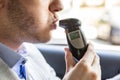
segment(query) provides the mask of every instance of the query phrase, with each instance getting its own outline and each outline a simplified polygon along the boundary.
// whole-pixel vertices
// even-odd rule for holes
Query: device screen
[[[80,38],[79,32],[77,31],[78,32],[73,32],[69,34],[71,40],[73,40],[79,38]]]

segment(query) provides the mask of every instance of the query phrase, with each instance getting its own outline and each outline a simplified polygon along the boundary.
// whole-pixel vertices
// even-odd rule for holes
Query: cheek
[[[31,32],[33,36],[34,34],[34,38],[35,36],[38,40],[42,40],[42,42],[47,41],[51,38],[51,26],[50,28],[51,24],[51,19],[49,10],[45,7],[37,7],[33,9],[32,7],[30,10],[30,11],[34,17],[35,22],[35,26],[31,28]]]
[[[38,27],[40,31],[43,31],[48,29],[49,30],[48,28],[51,28],[49,27],[51,23],[50,13],[48,5],[49,7],[49,1],[47,0],[35,0],[34,3],[35,4],[37,5],[34,5],[34,8],[32,4],[32,6],[29,6],[29,12],[32,13],[33,17],[34,16],[35,23],[37,27]]]
[[[34,32],[38,33],[36,34],[41,36],[43,35],[46,36],[50,34],[51,33],[51,29],[49,21],[50,20],[44,17],[43,18],[39,18],[36,22],[36,26],[37,25],[34,29],[36,30]],[[44,18],[46,19],[43,19]]]
[[[39,25],[40,24],[42,26],[46,26],[50,24],[50,16],[48,11],[39,11],[39,13],[36,13],[36,17]]]
[[[45,11],[47,12],[40,11],[39,14],[36,14],[36,23],[40,31],[40,32],[49,33],[50,32],[51,20],[49,13],[50,12]]]

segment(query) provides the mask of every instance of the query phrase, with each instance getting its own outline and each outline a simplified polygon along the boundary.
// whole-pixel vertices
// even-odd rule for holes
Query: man
[[[48,65],[43,57],[37,49],[32,44],[28,43],[22,43],[25,42],[30,42],[34,43],[41,42],[43,43],[49,41],[51,37],[51,31],[56,28],[56,22],[58,21],[57,12],[63,9],[63,7],[61,1],[63,0],[0,0],[0,42],[13,50],[19,54],[16,55],[22,55],[22,56],[15,65],[9,66],[3,59],[3,57],[1,57],[0,62],[0,80],[59,80],[59,79],[55,74],[54,70]],[[65,48],[66,72],[65,76],[64,76],[63,80],[100,80],[101,74],[99,59],[98,55],[94,52],[93,46],[89,43],[88,49],[82,59],[76,64],[75,63],[71,53],[68,48]],[[17,60],[12,57],[11,60]],[[9,55],[8,53],[7,56]],[[26,68],[23,67],[25,66]]]

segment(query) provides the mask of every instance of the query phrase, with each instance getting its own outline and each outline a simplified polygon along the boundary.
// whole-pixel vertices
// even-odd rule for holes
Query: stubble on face
[[[9,19],[11,26],[12,24],[11,28],[12,32],[11,32],[14,37],[12,37],[16,40],[14,41],[25,42],[23,41],[32,42],[43,42],[45,41],[45,42],[49,40],[45,40],[43,38],[43,41],[40,40],[42,40],[40,36],[38,36],[42,34],[39,34],[37,29],[38,29],[39,26],[35,23],[35,19],[33,15],[27,11],[26,7],[25,7],[21,4],[19,0],[10,0],[8,3],[8,21]],[[43,33],[42,35],[44,35]]]
[[[18,35],[20,38],[21,36],[23,40],[26,35],[26,33],[28,33],[29,28],[30,30],[30,26],[34,25],[34,18],[29,14],[27,12],[24,7],[20,4],[19,0],[10,0],[8,3],[8,12],[7,13],[9,14],[7,14],[9,22],[11,23],[9,24],[13,26],[9,26],[13,29],[10,30],[14,30],[16,31],[12,31],[16,34],[15,38],[18,38]]]

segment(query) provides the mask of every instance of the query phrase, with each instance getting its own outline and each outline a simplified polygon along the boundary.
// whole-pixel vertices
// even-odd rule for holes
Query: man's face
[[[57,12],[61,10],[62,10],[62,8],[61,1],[59,0],[7,0],[9,1],[8,3],[7,10],[7,14],[9,25],[13,27],[10,28],[15,28],[10,30],[14,30],[14,33],[16,38],[15,40],[19,39],[19,41],[23,41],[38,42],[48,42],[46,41],[50,40],[51,36],[51,31],[57,27],[56,25],[56,21],[58,20],[56,13]]]

